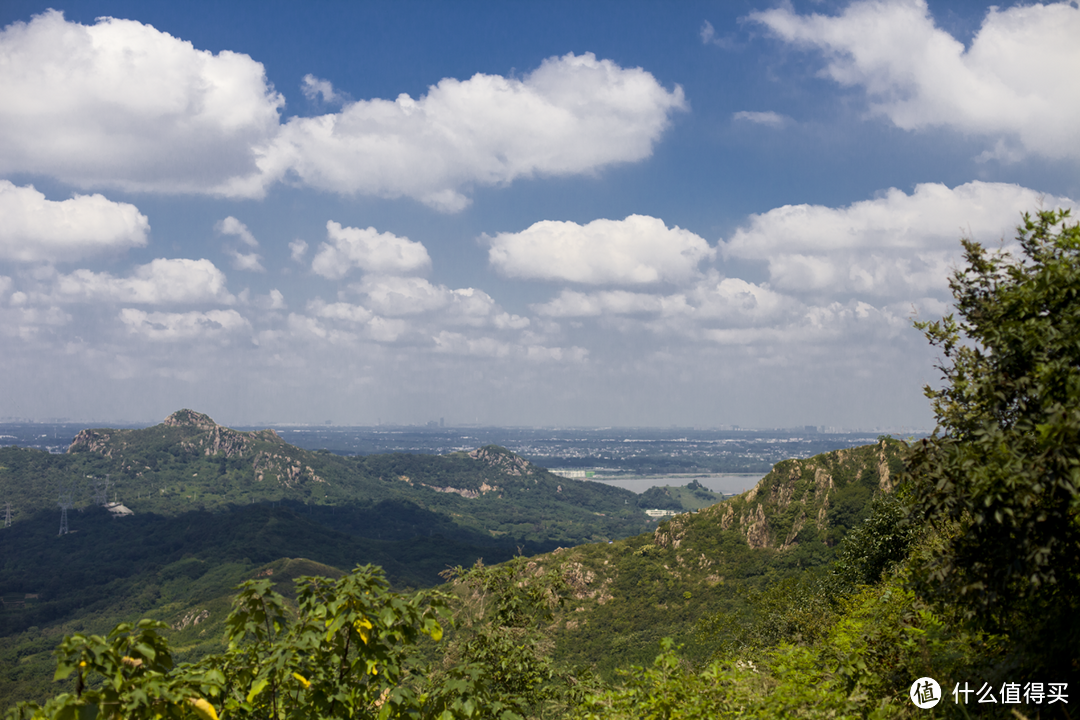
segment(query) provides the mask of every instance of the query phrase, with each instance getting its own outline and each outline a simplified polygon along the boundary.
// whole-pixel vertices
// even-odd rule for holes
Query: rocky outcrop
[[[498,486],[493,486],[483,481],[477,490],[466,489],[449,486],[442,487],[424,483],[420,483],[420,485],[441,493],[454,493],[468,499],[475,499],[486,493],[499,490]],[[412,481],[403,476],[402,479],[410,482]]]
[[[745,532],[747,543],[751,548],[758,549],[764,548],[770,545],[771,536],[768,522],[764,512],[762,504],[756,504],[756,512],[752,510],[745,515],[740,524],[745,525]]]
[[[188,429],[197,433],[181,442],[181,446],[188,450],[192,450],[208,456],[223,454],[228,458],[249,456],[256,441],[266,441],[284,444],[280,437],[272,430],[249,432],[238,431],[218,425],[208,415],[185,409],[172,414],[163,421],[162,426]]]
[[[263,482],[268,476],[275,476],[279,484],[289,488],[293,488],[305,481],[320,482],[325,482],[323,478],[319,477],[310,466],[304,465],[284,454],[265,451],[260,451],[253,460],[253,466],[256,481]]]
[[[82,452],[93,452],[109,458],[122,455],[129,446],[143,441],[151,435],[171,438],[187,452],[195,452],[209,456],[223,454],[227,457],[242,457],[250,452],[253,442],[259,440],[284,444],[273,430],[254,432],[241,432],[218,425],[209,416],[187,409],[182,409],[170,415],[159,425],[140,430],[87,429],[78,433],[68,450],[69,453]]]
[[[721,529],[737,529],[752,548],[775,547],[783,551],[799,545],[800,533],[811,528],[818,537],[823,537],[830,524],[830,512],[837,500],[839,492],[852,485],[861,485],[865,494],[878,491],[891,492],[898,467],[902,466],[901,455],[903,445],[895,441],[881,441],[875,445],[839,450],[806,459],[789,460],[780,463],[751,490],[741,496],[703,511],[707,514],[715,514]]]
[[[654,532],[654,545],[665,548],[668,547],[675,549],[679,547],[686,533],[685,525],[690,516],[688,515],[681,515],[675,517],[670,521],[659,526]]]
[[[195,609],[189,611],[172,626],[172,629],[178,632],[183,630],[190,626],[197,626],[201,622],[208,619],[210,616],[209,610],[204,610]]]
[[[894,486],[887,456],[885,450],[885,442],[880,443],[881,449],[879,455],[878,471],[879,477],[879,486],[881,490],[887,493],[892,492]]]
[[[484,463],[493,468],[512,476],[521,476],[532,475],[537,470],[534,466],[523,458],[499,446],[491,445],[468,452],[469,457]]]
[[[77,434],[67,451],[68,453],[85,452],[97,453],[109,458],[113,458],[113,449],[112,442],[113,436],[112,431],[84,429]]]
[[[167,417],[161,424],[167,427],[173,427],[192,428],[203,431],[208,431],[218,427],[218,426],[208,415],[187,409],[181,409]]]

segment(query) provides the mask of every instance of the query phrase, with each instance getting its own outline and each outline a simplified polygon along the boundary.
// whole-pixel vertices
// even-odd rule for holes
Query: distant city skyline
[[[938,382],[936,355],[911,322],[949,313],[948,275],[960,261],[960,237],[1007,245],[1024,212],[1080,200],[1080,42],[1080,7],[1068,2],[1034,5],[910,0],[679,2],[255,3],[9,0],[0,11],[0,417],[152,425],[182,407],[204,412],[223,425],[458,425],[541,427],[933,428],[933,417],[921,387]]]

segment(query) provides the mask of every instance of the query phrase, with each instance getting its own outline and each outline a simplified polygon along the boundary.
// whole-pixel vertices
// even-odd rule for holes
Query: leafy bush
[[[337,580],[306,576],[296,580],[297,604],[294,610],[265,580],[244,582],[227,621],[227,652],[207,656],[197,663],[173,666],[171,653],[160,632],[166,625],[148,620],[118,626],[106,637],[75,634],[65,639],[58,650],[57,680],[76,674],[75,693],[62,693],[41,705],[23,702],[7,713],[8,720],[47,718],[216,718],[219,709],[229,717],[317,718],[425,716],[424,672],[417,649],[422,635],[439,641],[444,633],[439,618],[448,614],[445,594],[431,591],[410,596],[390,592],[380,569],[366,565]],[[472,717],[468,712],[444,712],[436,718]]]

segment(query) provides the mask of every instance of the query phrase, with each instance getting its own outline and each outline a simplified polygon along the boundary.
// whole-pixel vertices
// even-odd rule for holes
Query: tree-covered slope
[[[215,648],[220,640],[225,611],[236,585],[286,558],[306,557],[326,568],[348,568],[367,563],[382,565],[396,588],[421,587],[436,584],[447,567],[484,558],[489,563],[509,559],[517,549],[469,543],[466,536],[420,535],[402,540],[376,540],[339,532],[291,508],[263,503],[225,513],[202,510],[171,516],[142,514],[115,520],[101,507],[72,512],[70,525],[78,530],[58,537],[52,511],[0,531],[0,650],[0,705],[56,691],[50,688],[52,650],[63,635],[74,631],[104,633],[117,623],[151,616],[179,629],[198,618],[200,629],[172,639],[184,659]]]
[[[677,512],[696,511],[725,500],[724,493],[711,491],[695,479],[685,486],[656,486],[648,489],[639,495],[637,500],[639,508],[646,509],[669,510]]]
[[[220,511],[261,502],[284,503],[303,508],[313,519],[349,533],[376,539],[406,539],[415,535],[466,532],[538,548],[625,536],[644,529],[647,519],[636,506],[634,493],[598,483],[560,478],[495,445],[445,456],[394,454],[349,458],[290,446],[272,431],[242,432],[219,426],[203,414],[181,409],[157,426],[135,430],[85,430],[79,433],[66,454],[60,456],[12,447],[0,449],[0,496],[11,505],[16,523],[40,510],[56,508],[61,492],[70,492],[76,509],[99,503],[101,492],[136,512],[171,516],[194,510]]]
[[[397,454],[348,458],[292,447],[270,430],[246,433],[219,426],[203,414],[183,409],[156,426],[135,430],[96,429],[80,432],[65,455],[12,447],[0,448],[0,511],[10,504],[13,524],[0,530],[0,647],[9,648],[0,658],[0,702],[46,691],[52,647],[63,634],[77,629],[104,633],[117,622],[151,615],[176,626],[207,611],[200,634],[180,642],[184,653],[201,653],[220,636],[219,613],[233,587],[266,564],[297,556],[342,570],[370,562],[382,566],[395,587],[423,587],[440,583],[439,573],[449,567],[506,560],[519,552],[539,552],[563,545],[625,537],[646,528],[649,522],[630,491],[557,477],[502,448],[491,446],[445,456]],[[71,496],[67,535],[59,535],[61,494]],[[101,502],[120,502],[135,514],[113,518]]]
[[[695,630],[699,620],[719,614],[735,614],[745,608],[749,596],[788,577],[826,565],[835,559],[837,545],[847,532],[866,517],[874,493],[889,490],[902,469],[903,442],[884,439],[877,444],[781,462],[749,492],[697,512],[677,515],[648,533],[609,543],[583,545],[532,558],[538,571],[556,568],[571,586],[570,600],[558,617],[556,656],[563,663],[595,666],[606,674],[629,662],[645,662],[653,657],[660,639],[669,635],[686,644],[690,657],[704,657],[709,651]]]

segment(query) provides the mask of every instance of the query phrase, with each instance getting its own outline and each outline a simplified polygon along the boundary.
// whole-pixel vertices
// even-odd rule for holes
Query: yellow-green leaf
[[[189,698],[188,701],[193,707],[197,715],[204,720],[218,720],[218,716],[213,706],[206,700],[202,698]]]
[[[255,697],[259,695],[265,687],[269,684],[269,680],[266,678],[260,678],[253,685],[247,696],[247,702],[251,703]]]
[[[353,626],[354,628],[360,636],[362,641],[366,644],[369,642],[370,634],[369,632],[373,627],[372,623],[365,617],[360,617],[362,618],[354,622]]]

